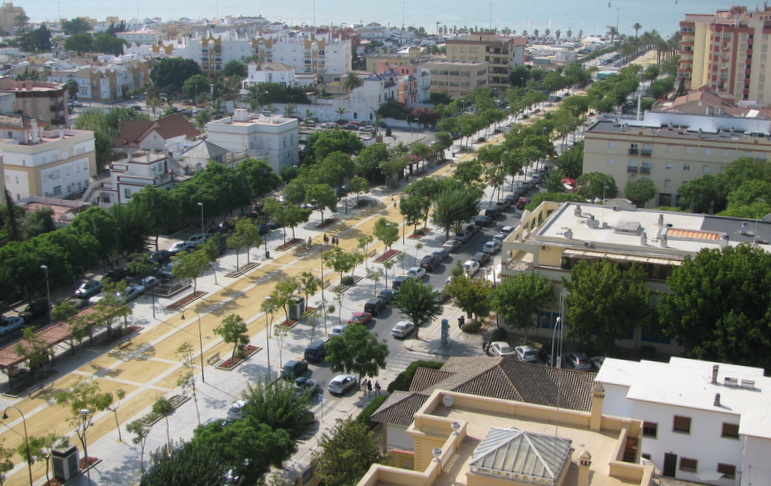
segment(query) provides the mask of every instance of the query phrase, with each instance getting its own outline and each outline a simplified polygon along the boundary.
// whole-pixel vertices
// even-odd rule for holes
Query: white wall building
[[[102,182],[100,189],[101,194],[100,205],[107,207],[117,204],[127,204],[135,194],[148,186],[159,188],[172,188],[174,181],[174,174],[178,169],[176,163],[163,152],[148,152],[138,157],[130,155],[125,159],[110,164],[110,177],[109,182]]]
[[[265,160],[277,174],[282,167],[299,163],[299,120],[292,118],[286,118],[279,116],[250,115],[245,109],[236,109],[233,116],[210,122],[206,126],[207,140],[235,154],[244,154],[248,157]]]
[[[248,71],[246,79],[243,80],[241,94],[246,94],[249,87],[264,83],[271,83],[278,84],[285,87],[296,87],[295,70],[292,66],[277,62],[258,64],[254,62],[250,62],[247,67]]]
[[[610,415],[630,417],[644,421],[643,440],[641,444],[642,455],[655,463],[665,476],[723,486],[751,486],[771,484],[771,468],[767,465],[771,452],[771,378],[765,377],[762,369],[672,357],[669,363],[606,359],[596,378],[605,389],[603,412]]]

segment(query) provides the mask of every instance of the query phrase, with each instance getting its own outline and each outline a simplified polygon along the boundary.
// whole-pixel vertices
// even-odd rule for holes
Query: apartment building
[[[494,34],[470,33],[466,36],[446,40],[446,60],[451,61],[465,61],[475,63],[488,63],[487,86],[492,91],[503,93],[510,85],[508,81],[508,75],[513,66],[524,64],[525,55],[526,39],[519,37],[501,37]]]
[[[431,74],[429,70],[424,68],[420,63],[414,62],[407,62],[394,65],[387,63],[379,63],[376,72],[387,78],[393,79],[397,83],[398,101],[404,104],[409,108],[414,108],[429,100],[431,88]]]
[[[178,174],[176,163],[164,152],[156,152],[149,151],[130,154],[124,159],[110,164],[110,178],[100,184],[100,206],[109,207],[115,204],[127,204],[135,194],[148,186],[159,188],[173,188],[175,171]]]
[[[763,117],[753,117],[751,113],[743,118],[708,114],[703,115],[682,113],[646,112],[642,119],[605,116],[585,131],[584,162],[584,172],[600,172],[613,176],[622,194],[627,182],[649,177],[659,191],[652,205],[674,206],[677,202],[677,191],[680,186],[705,174],[717,174],[723,171],[728,164],[741,157],[771,160],[771,121]]]
[[[233,116],[210,122],[206,125],[207,140],[213,144],[223,148],[234,154],[241,154],[246,157],[266,160],[276,174],[282,167],[299,163],[299,121],[294,118],[286,118],[276,115],[269,116],[249,114],[246,109],[236,109]]]
[[[771,222],[636,208],[624,199],[611,199],[603,205],[589,204],[544,202],[532,211],[525,211],[518,226],[502,242],[502,277],[535,271],[554,282],[555,295],[560,295],[563,288],[563,278],[570,279],[571,269],[580,261],[599,261],[606,259],[625,265],[638,264],[645,270],[645,286],[654,294],[668,291],[666,280],[687,256],[693,256],[703,249],[718,249],[743,243],[754,244],[771,240]],[[682,350],[677,343],[664,336],[656,324],[643,329],[638,328],[627,338],[616,341],[619,348],[638,349],[644,345],[666,354],[679,354]],[[547,339],[554,337],[557,318],[561,316],[560,302],[556,301],[552,308],[546,309],[538,316],[535,329],[531,333]],[[766,251],[771,249],[767,244],[761,244]]]
[[[31,196],[62,197],[79,193],[87,188],[91,178],[96,175],[96,161],[94,136],[93,132],[81,130],[59,129],[47,131],[41,129],[36,120],[20,117],[0,116],[0,153],[4,156],[2,161],[5,186],[15,201]]]
[[[0,6],[0,27],[3,31],[10,32],[15,28],[17,23],[16,20],[19,15],[26,15],[25,11],[22,7],[14,6],[12,2],[3,2]]]
[[[641,456],[652,460],[666,477],[723,486],[745,486],[771,484],[771,472],[766,464],[771,446],[771,380],[764,375],[764,369],[672,357],[668,363],[606,359],[596,378],[605,390],[603,412],[613,416],[630,417],[643,422]]]
[[[0,81],[0,93],[9,93],[14,95],[13,111],[49,124],[67,126],[69,122],[68,117],[67,97],[64,85],[59,83],[36,81],[17,81],[10,77],[2,77]]]
[[[65,84],[71,79],[76,81],[78,85],[78,99],[88,101],[110,102],[121,100],[131,91],[145,86],[150,82],[148,64],[144,61],[134,61],[96,65],[81,66],[67,69],[58,69],[51,71],[46,81]]]
[[[428,61],[423,66],[431,72],[431,80],[430,91],[435,91],[445,93],[453,98],[458,98],[467,95],[476,89],[488,86],[488,78],[489,62],[438,61]]]
[[[680,24],[681,39],[680,43],[678,77],[683,80],[686,88],[696,88],[705,84],[710,89],[729,93],[739,100],[752,100],[763,106],[771,104],[771,63],[767,63],[769,44],[771,37],[771,7],[764,5],[762,9],[749,10],[745,7],[734,6],[727,10],[719,10],[713,14],[688,14]]]

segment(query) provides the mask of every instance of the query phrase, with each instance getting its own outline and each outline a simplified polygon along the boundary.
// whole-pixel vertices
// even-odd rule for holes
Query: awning
[[[596,251],[573,249],[565,249],[562,254],[563,257],[586,259],[592,259],[601,260],[606,258],[612,261],[623,262],[646,264],[652,264],[666,266],[682,266],[682,260],[655,257],[651,257],[639,255],[612,253],[601,251]]]

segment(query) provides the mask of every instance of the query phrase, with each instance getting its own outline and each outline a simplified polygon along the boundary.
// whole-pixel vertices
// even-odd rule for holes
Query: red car
[[[372,314],[365,312],[355,312],[347,322],[349,324],[361,324],[363,325],[369,323],[372,317]]]
[[[529,204],[531,202],[529,198],[524,197],[520,197],[516,205],[516,208],[521,210],[525,208],[525,206]]]

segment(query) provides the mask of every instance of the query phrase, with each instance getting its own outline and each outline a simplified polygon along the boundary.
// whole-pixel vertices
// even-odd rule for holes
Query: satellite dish
[[[445,407],[449,408],[453,406],[454,401],[453,397],[449,395],[445,395],[443,398],[443,403]]]

